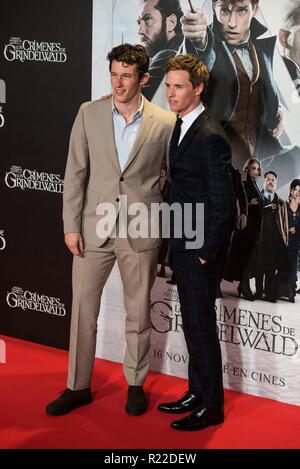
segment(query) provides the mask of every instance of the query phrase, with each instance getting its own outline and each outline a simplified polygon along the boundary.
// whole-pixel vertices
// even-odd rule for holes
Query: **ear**
[[[253,10],[253,16],[256,16],[259,10],[259,3],[256,3]]]
[[[280,44],[284,50],[288,48],[288,44],[287,40],[288,36],[290,33],[286,30],[282,28],[281,28],[278,33],[278,37]]]
[[[175,33],[175,29],[177,25],[177,18],[175,14],[171,14],[170,16],[166,17],[166,29],[167,33]]]
[[[150,75],[147,71],[142,77],[140,80],[140,85],[143,86],[147,83],[150,77]]]
[[[204,88],[204,85],[205,84],[201,83],[195,87],[195,95],[197,96],[201,96],[201,94]]]

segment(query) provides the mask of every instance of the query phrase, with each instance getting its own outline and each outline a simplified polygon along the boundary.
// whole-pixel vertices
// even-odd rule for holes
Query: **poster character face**
[[[292,188],[290,195],[291,199],[296,199],[298,202],[299,204],[300,200],[300,187],[298,184],[293,190]]]
[[[290,50],[290,54],[291,56],[298,65],[300,65],[300,24],[297,24],[299,25],[293,27],[292,30],[288,36],[287,41],[287,45]]]
[[[265,178],[264,181],[264,189],[268,192],[273,193],[276,191],[277,183],[276,178],[273,173],[268,173]]]
[[[293,45],[294,49],[300,54],[300,24],[298,24],[295,28],[294,34],[294,38]]]
[[[296,64],[300,65],[300,24],[297,24],[288,29],[281,28],[278,33],[279,41],[283,49],[283,52],[291,58]]]
[[[112,88],[114,99],[115,104],[120,103],[128,103],[132,101],[140,91],[142,85],[144,85],[148,80],[149,75],[145,74],[140,80],[135,64],[131,65],[120,62],[113,60],[111,66],[111,70],[110,75]]]
[[[251,178],[257,178],[260,174],[260,165],[258,163],[254,163],[248,167],[248,174],[249,174]]]
[[[250,31],[250,26],[252,18],[257,14],[259,7],[258,3],[253,7],[251,0],[243,0],[239,1],[234,4],[224,2],[221,0],[214,5],[214,9],[217,19],[220,24],[222,30],[226,41],[229,45],[233,45],[248,41]]]
[[[190,80],[189,72],[182,70],[170,70],[166,75],[166,91],[169,104],[170,110],[177,113],[182,117],[190,112],[199,104],[200,100],[200,96],[203,89],[203,84],[198,85],[193,88],[193,86]]]
[[[165,19],[160,12],[156,7],[159,0],[140,0],[140,12],[137,21],[139,27],[138,32],[142,44],[146,49],[149,55],[152,56],[157,52],[164,48],[165,44],[167,40],[166,35],[166,28]]]
[[[283,53],[288,57],[294,61],[299,67],[300,63],[300,0],[294,0],[287,4],[288,8],[282,22],[283,22],[283,27],[279,29],[278,35],[279,41],[283,49]]]

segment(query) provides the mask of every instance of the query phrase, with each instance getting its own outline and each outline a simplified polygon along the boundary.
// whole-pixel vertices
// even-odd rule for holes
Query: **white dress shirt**
[[[186,133],[193,123],[198,117],[205,109],[204,105],[201,102],[195,109],[186,115],[182,117],[181,116],[182,121],[180,137],[178,142],[178,146],[179,145]]]

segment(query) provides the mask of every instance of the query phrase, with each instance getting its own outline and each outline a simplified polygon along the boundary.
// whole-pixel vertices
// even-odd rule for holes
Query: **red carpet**
[[[126,415],[124,411],[126,384],[122,374],[122,365],[98,359],[96,361],[93,385],[95,402],[61,417],[50,417],[45,414],[45,405],[57,396],[65,387],[67,364],[67,352],[11,338],[5,337],[7,349],[6,364],[0,364],[1,387],[0,442],[0,449],[61,448],[110,448],[114,449],[135,448],[195,448],[202,449],[274,448],[283,449],[300,448],[300,408],[270,400],[230,391],[225,392],[225,422],[222,426],[212,427],[200,432],[185,433],[172,430],[169,426],[173,416],[159,413],[156,409],[158,402],[176,398],[187,389],[185,380],[152,372],[147,381],[145,389],[150,399],[150,406],[148,412],[142,416],[134,417]]]

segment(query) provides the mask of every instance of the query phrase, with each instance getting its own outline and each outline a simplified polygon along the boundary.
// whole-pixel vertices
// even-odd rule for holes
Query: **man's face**
[[[292,57],[299,66],[300,64],[300,25],[298,25],[293,27],[291,32],[290,34],[290,38],[288,42],[290,46],[290,53]]]
[[[115,104],[120,103],[129,103],[133,99],[139,94],[141,87],[147,80],[147,73],[140,81],[136,68],[136,64],[130,65],[120,62],[113,60],[111,66],[111,73],[110,71],[112,90],[113,90],[114,100]]]
[[[288,55],[293,61],[300,65],[300,24],[296,24],[289,29],[281,28],[278,35],[280,43],[283,49],[284,53]]]
[[[225,40],[228,44],[233,45],[247,41],[249,37],[251,19],[257,14],[259,6],[257,4],[253,7],[251,0],[242,0],[233,5],[232,3],[226,4],[220,0],[214,7],[215,14],[223,32]]]
[[[202,83],[194,88],[189,78],[189,72],[182,70],[170,70],[166,75],[166,92],[169,104],[170,110],[177,113],[182,117],[189,113],[200,103],[200,97],[203,87]]]
[[[273,174],[267,174],[267,175],[264,180],[264,189],[268,192],[272,193],[276,191],[276,187],[277,183],[276,178]]]
[[[141,43],[146,49],[150,57],[151,57],[164,48],[167,41],[166,30],[166,20],[162,16],[159,10],[155,8],[159,0],[140,0],[140,9],[139,16],[137,22],[139,26],[138,33],[140,35]]]

